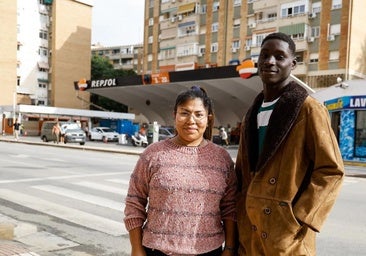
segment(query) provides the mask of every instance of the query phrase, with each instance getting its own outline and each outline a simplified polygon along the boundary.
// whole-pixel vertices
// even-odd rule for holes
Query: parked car
[[[115,131],[112,129],[108,127],[93,127],[89,132],[89,138],[92,142],[93,140],[110,141],[118,141],[118,138],[119,134]]]
[[[79,143],[80,145],[84,145],[86,141],[86,134],[81,128],[78,124],[74,123],[66,123],[68,124],[63,124],[62,123],[61,128],[64,132],[64,143]]]
[[[159,141],[162,140],[163,140],[174,137],[175,135],[175,129],[172,127],[160,127],[159,130]]]
[[[65,133],[64,138],[64,143],[79,143],[80,145],[84,145],[86,140],[86,136],[85,132],[81,129],[77,123],[67,122],[59,122],[61,127],[61,130]],[[56,121],[46,121],[42,123],[41,132],[41,140],[45,142],[51,141],[55,141],[56,140],[56,136],[52,133],[52,129],[53,127],[56,123]]]
[[[175,131],[174,127],[166,126],[167,127],[164,126],[160,127],[159,126],[159,130],[158,141],[163,140],[174,137],[175,135]],[[153,134],[151,130],[149,130],[147,134],[147,136],[149,144],[151,144],[153,140]]]
[[[42,124],[41,130],[41,134],[40,136],[42,141],[46,142],[51,141],[56,141],[56,137],[52,132],[53,126],[58,122],[54,121],[44,121]]]

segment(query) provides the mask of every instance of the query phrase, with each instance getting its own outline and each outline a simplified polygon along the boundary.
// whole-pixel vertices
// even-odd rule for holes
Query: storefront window
[[[339,112],[332,112],[330,113],[331,117],[331,125],[338,142],[339,144],[340,127],[340,113],[342,112],[337,111]]]
[[[355,156],[358,157],[366,157],[366,111],[356,111],[356,125],[355,152]]]

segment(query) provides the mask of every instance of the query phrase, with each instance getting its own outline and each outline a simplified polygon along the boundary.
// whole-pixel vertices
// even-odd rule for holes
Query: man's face
[[[295,58],[292,53],[287,42],[277,39],[270,39],[264,43],[261,49],[258,61],[258,71],[261,78],[264,84],[271,85],[276,85],[281,83],[285,81],[289,77],[291,72],[296,66],[296,62]]]

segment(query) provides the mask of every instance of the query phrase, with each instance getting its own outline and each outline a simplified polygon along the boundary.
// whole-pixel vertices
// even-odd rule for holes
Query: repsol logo
[[[93,80],[91,83],[91,88],[96,88],[107,87],[111,87],[116,86],[116,79],[114,78],[112,79],[97,80]]]

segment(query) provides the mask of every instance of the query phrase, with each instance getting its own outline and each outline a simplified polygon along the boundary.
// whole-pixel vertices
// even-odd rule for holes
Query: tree
[[[93,55],[91,61],[91,80],[95,80],[107,78],[128,76],[133,75],[137,74],[132,70],[121,70],[123,69],[118,70],[113,68],[113,66],[107,58],[100,56]],[[92,103],[110,111],[121,112],[128,112],[128,107],[125,105],[108,98],[95,94],[91,94],[91,101]],[[95,106],[91,105],[90,109],[97,109]]]

